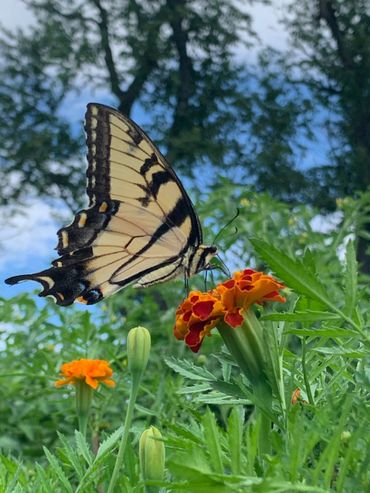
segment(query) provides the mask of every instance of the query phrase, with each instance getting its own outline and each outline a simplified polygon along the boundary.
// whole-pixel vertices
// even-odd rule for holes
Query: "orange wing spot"
[[[103,202],[102,203],[99,208],[99,212],[103,213],[107,211],[108,207],[108,205],[105,201]]]
[[[76,301],[83,304],[87,304],[87,300],[82,296],[78,297],[74,300]]]

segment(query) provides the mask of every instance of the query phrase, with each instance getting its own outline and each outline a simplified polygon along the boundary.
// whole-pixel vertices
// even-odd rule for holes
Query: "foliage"
[[[210,0],[193,3],[185,1],[159,0],[150,2],[129,0],[89,0],[82,5],[76,0],[66,3],[59,0],[33,0],[26,2],[37,20],[28,31],[10,32],[2,29],[0,61],[0,111],[2,115],[0,137],[4,151],[1,157],[1,173],[12,176],[11,183],[6,182],[0,201],[7,203],[9,198],[26,199],[30,194],[74,200],[80,202],[84,176],[75,172],[81,168],[83,104],[77,121],[66,123],[65,113],[70,113],[71,102],[82,96],[110,103],[129,116],[134,104],[149,112],[152,132],[166,148],[170,161],[189,175],[193,173],[194,163],[201,160],[223,167],[225,154],[236,156],[238,145],[233,128],[237,111],[234,101],[239,95],[240,68],[231,53],[241,42],[241,36],[253,37],[249,16],[235,3]]]
[[[193,178],[198,188],[199,166],[208,166],[210,174],[232,176],[237,173],[240,180],[285,201],[311,203],[326,209],[334,209],[336,199],[366,190],[369,185],[370,127],[368,111],[370,74],[369,59],[369,16],[366,0],[343,2],[334,0],[293,2],[282,13],[288,36],[288,49],[282,53],[261,46],[254,30],[248,2],[243,6],[230,0],[222,1],[157,0],[149,3],[135,0],[89,0],[82,5],[76,0],[66,3],[59,0],[27,0],[27,5],[35,17],[35,24],[28,29],[10,32],[3,29],[1,34],[0,137],[2,148],[0,176],[11,176],[11,180],[2,180],[1,203],[12,204],[12,199],[27,200],[31,194],[62,198],[71,205],[77,201],[82,206],[83,174],[79,173],[83,151],[81,119],[86,101],[96,99],[110,103],[129,116],[134,108],[148,116],[142,119],[153,138],[164,150],[176,169]],[[360,260],[365,261],[365,248],[360,241]],[[256,46],[260,49],[255,63]]]
[[[263,429],[250,383],[240,372],[230,354],[223,348],[217,331],[203,343],[201,355],[192,355],[172,334],[175,308],[183,296],[183,284],[177,281],[141,291],[128,288],[90,311],[83,308],[61,308],[48,301],[38,302],[29,294],[1,300],[0,309],[2,323],[0,391],[4,398],[0,413],[1,433],[0,490],[21,492],[93,492],[106,490],[114,465],[115,452],[122,433],[120,426],[126,413],[130,382],[125,341],[128,329],[139,324],[151,329],[152,347],[148,369],[143,376],[118,491],[144,492],[144,484],[139,473],[138,442],[141,431],[153,424],[161,431],[166,448],[166,480],[150,486],[164,491],[330,492],[366,491],[370,486],[369,464],[370,459],[368,394],[370,390],[368,316],[368,277],[358,274],[354,245],[365,199],[340,202],[330,228],[330,216],[321,219],[326,226],[319,230],[317,212],[311,207],[299,206],[293,210],[267,197],[225,183],[217,186],[199,209],[206,217],[206,237],[211,238],[238,205],[241,213],[235,221],[238,233],[230,225],[217,241],[231,268],[268,266],[287,286],[288,301],[285,305],[258,309],[257,314],[264,327],[271,362],[274,399],[271,414],[272,426],[267,438],[270,452],[261,454],[259,446]],[[72,390],[53,388],[61,363],[81,357],[104,358],[110,361],[117,384],[115,389],[101,388],[95,395],[87,440],[77,431]],[[202,280],[192,279],[192,286],[202,288]]]

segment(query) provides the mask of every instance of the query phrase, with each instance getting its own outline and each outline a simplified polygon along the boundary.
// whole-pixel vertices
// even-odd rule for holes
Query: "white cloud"
[[[320,233],[330,233],[336,230],[343,218],[343,214],[342,211],[336,211],[336,212],[329,214],[322,215],[318,214],[311,219],[310,224],[312,231]]]
[[[37,201],[24,208],[14,216],[3,222],[1,229],[0,254],[0,269],[6,271],[12,266],[14,274],[18,273],[27,266],[27,271],[32,270],[32,264],[37,263],[46,258],[56,257],[58,255],[53,250],[57,242],[56,232],[62,225],[58,225],[53,217],[54,209],[41,201]],[[6,212],[3,207],[2,217],[6,217]]]

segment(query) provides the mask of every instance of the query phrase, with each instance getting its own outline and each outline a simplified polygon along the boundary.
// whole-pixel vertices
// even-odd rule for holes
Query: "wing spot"
[[[63,300],[64,302],[65,297],[64,296],[61,292],[56,292],[56,296],[58,296],[62,302]]]
[[[49,289],[52,288],[55,283],[53,279],[50,277],[43,276],[39,276],[38,279],[40,282],[43,281],[48,284],[48,287]]]
[[[107,201],[106,203],[105,201],[103,202],[102,203],[99,208],[99,212],[104,213],[107,211],[108,207]]]
[[[87,214],[85,213],[81,213],[79,218],[78,225],[79,228],[83,228],[85,226],[87,219]]]
[[[65,230],[62,230],[61,233],[62,238],[62,242],[63,248],[67,248],[69,243],[68,234]]]
[[[87,304],[87,300],[82,296],[80,296],[76,298],[75,301],[83,304]]]

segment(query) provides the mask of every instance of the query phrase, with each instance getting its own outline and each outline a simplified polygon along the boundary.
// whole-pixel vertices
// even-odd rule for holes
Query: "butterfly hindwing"
[[[89,207],[77,213],[71,224],[59,230],[57,250],[60,257],[52,262],[53,267],[38,273],[10,278],[7,282],[11,284],[24,280],[36,280],[44,286],[40,296],[53,295],[59,305],[69,305],[75,300],[86,303],[95,303],[104,297],[131,283],[144,286],[172,278],[184,270],[184,264],[192,253],[196,251],[202,240],[200,223],[189,198],[177,176],[148,137],[136,124],[113,109],[100,104],[88,104],[85,127],[88,147],[87,192],[89,199]]]

